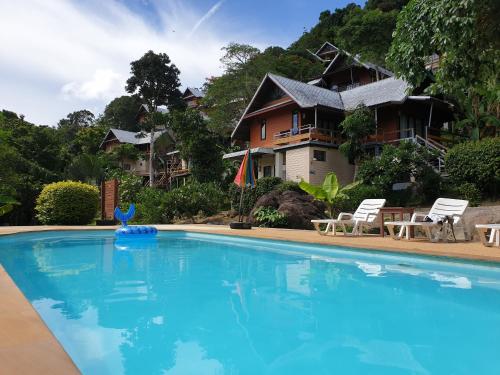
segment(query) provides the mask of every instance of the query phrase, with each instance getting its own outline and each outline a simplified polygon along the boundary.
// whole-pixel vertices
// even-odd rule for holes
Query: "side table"
[[[392,221],[400,220],[403,221],[404,219],[404,215],[407,214],[410,216],[409,221],[414,212],[414,208],[408,207],[384,207],[380,209],[380,234],[383,238],[385,236],[384,225],[384,219],[385,215],[389,215]],[[413,228],[411,228],[410,237],[414,237]],[[396,215],[400,215],[398,219],[396,219]]]

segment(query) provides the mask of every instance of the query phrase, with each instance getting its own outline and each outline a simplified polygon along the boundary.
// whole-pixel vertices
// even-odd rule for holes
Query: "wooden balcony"
[[[335,144],[338,144],[338,138],[334,131],[328,129],[316,128],[311,125],[306,125],[297,130],[295,134],[293,134],[292,130],[283,131],[274,135],[273,145],[278,146],[297,143],[308,141],[318,141]]]

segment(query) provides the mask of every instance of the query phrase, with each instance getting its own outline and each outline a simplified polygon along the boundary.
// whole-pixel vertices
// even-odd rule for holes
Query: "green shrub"
[[[279,177],[265,177],[257,180],[256,187],[252,189],[246,187],[243,196],[242,211],[243,215],[248,215],[253,208],[257,200],[262,196],[276,189],[282,181]],[[231,208],[236,211],[238,211],[239,207],[241,192],[241,188],[232,183],[229,189],[229,194],[231,202]]]
[[[469,183],[473,184],[486,196],[492,197],[497,196],[500,183],[500,138],[487,138],[480,141],[472,141],[459,144],[450,149],[447,153],[445,159],[445,167],[451,179],[455,184],[460,185],[464,183]]]
[[[225,208],[226,204],[226,197],[222,189],[214,183],[200,183],[192,180],[191,182],[181,187],[171,190],[164,195],[161,207],[163,214],[164,222],[170,222],[175,218],[192,218],[199,214],[207,216],[212,215]]]
[[[133,221],[142,224],[158,224],[163,222],[163,212],[162,203],[164,199],[165,192],[156,188],[146,187],[139,192],[137,196],[136,207],[136,215]]]
[[[345,192],[346,198],[338,198],[334,206],[334,210],[337,214],[340,212],[354,212],[360,204],[364,199],[377,199],[383,198],[383,195],[381,189],[377,187],[372,185],[360,184]]]
[[[137,204],[138,196],[143,187],[142,178],[138,176],[128,173],[123,173],[119,178],[119,197],[120,205],[125,205],[127,206],[131,203]]]
[[[279,184],[278,184],[276,188],[279,192],[292,191],[297,192],[303,194],[307,194],[300,188],[298,183],[293,181],[284,181]]]
[[[481,201],[481,192],[475,184],[469,183],[467,182],[460,185],[455,189],[457,198],[462,199],[468,200],[470,206],[474,207],[479,205]]]
[[[37,203],[35,209],[37,213],[36,217],[42,224],[55,225],[53,224],[66,225],[83,225],[91,223],[95,217],[99,206],[99,190],[94,186],[80,182],[70,181],[63,181],[46,185],[41,192],[37,199]]]
[[[259,179],[258,179],[256,184],[255,191],[256,199],[260,198],[262,196],[272,191],[282,182],[281,178],[277,177],[264,177]]]
[[[276,209],[272,207],[258,207],[253,214],[256,220],[256,222],[260,224],[260,226],[273,228],[280,227],[287,227],[288,221],[285,215],[281,213]]]
[[[410,203],[425,203],[433,201],[440,194],[441,177],[430,167],[430,163],[437,157],[437,154],[411,142],[402,142],[397,148],[391,145],[384,146],[380,157],[367,160],[360,166],[358,173],[358,178],[364,181],[365,184],[370,184],[379,188],[383,197],[388,200],[387,204],[394,205],[406,205]],[[411,190],[393,191],[392,187],[395,183],[408,182],[413,179],[416,181],[415,190],[417,193],[415,196]]]

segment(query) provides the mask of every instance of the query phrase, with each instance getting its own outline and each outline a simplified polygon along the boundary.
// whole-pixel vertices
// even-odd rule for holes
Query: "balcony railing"
[[[288,130],[284,131],[274,134],[274,138],[273,143],[276,146],[315,140],[330,143],[338,143],[338,137],[335,131],[329,129],[317,128],[312,125],[306,125],[301,127],[294,132],[293,130]]]

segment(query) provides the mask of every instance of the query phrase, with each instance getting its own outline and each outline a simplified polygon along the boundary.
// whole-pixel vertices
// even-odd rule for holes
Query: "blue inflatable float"
[[[120,239],[133,238],[133,239],[144,238],[152,238],[156,236],[158,231],[155,227],[149,226],[128,226],[127,222],[132,219],[135,213],[135,207],[132,203],[126,213],[122,212],[119,207],[116,207],[114,212],[115,218],[122,222],[122,226],[115,231],[115,236]]]

